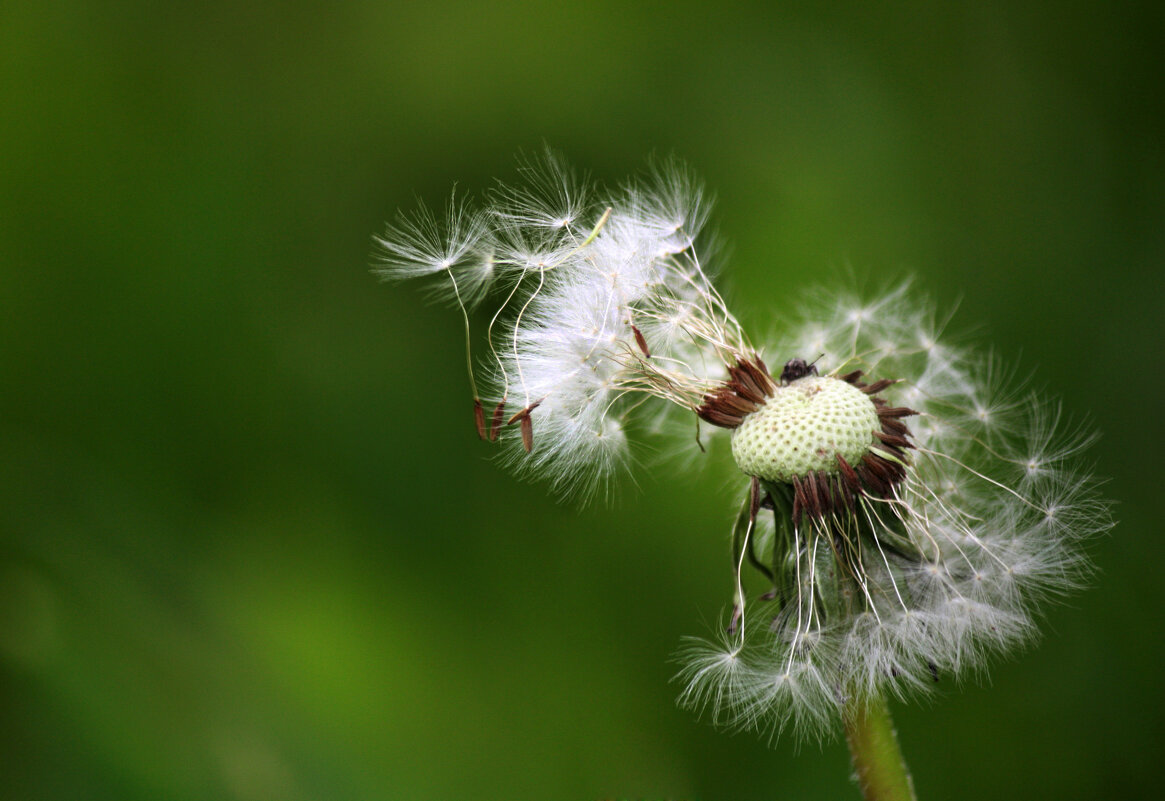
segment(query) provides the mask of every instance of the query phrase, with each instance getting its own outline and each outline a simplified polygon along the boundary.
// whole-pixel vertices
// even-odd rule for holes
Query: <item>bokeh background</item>
[[[617,182],[656,152],[683,156],[718,194],[716,227],[732,245],[723,283],[745,325],[766,331],[801,291],[823,281],[912,276],[968,332],[1105,432],[1092,455],[1122,522],[1092,549],[1100,573],[1092,588],[1050,611],[1040,647],[996,666],[987,680],[895,712],[922,799],[1159,798],[1165,722],[1161,499],[1165,328],[1165,19],[1160,2],[796,4],[429,2],[269,3],[46,0],[0,4],[0,794],[6,799],[700,799],[855,799],[844,744],[806,745],[719,732],[675,707],[672,656],[683,635],[708,631],[728,600],[726,537],[737,494],[729,478],[650,471],[611,508],[574,509],[500,471],[473,435],[456,313],[425,304],[417,287],[379,285],[369,273],[371,234],[418,198],[439,205],[453,182],[471,194],[512,173],[515,153],[549,143],[602,181]]]

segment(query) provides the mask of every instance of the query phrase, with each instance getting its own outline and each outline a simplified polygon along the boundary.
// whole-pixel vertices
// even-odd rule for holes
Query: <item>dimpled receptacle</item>
[[[873,443],[879,424],[876,404],[860,389],[838,378],[810,376],[795,381],[779,389],[761,408],[747,416],[732,435],[732,452],[738,467],[745,473],[769,481],[790,482],[796,477],[803,477],[814,471],[838,473],[837,453],[851,464],[857,464]]]

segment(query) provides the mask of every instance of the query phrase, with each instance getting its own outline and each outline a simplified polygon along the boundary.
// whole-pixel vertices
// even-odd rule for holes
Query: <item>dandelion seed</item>
[[[602,490],[631,460],[627,421],[643,419],[647,431],[665,431],[659,416],[689,415],[729,439],[745,497],[732,532],[732,617],[712,642],[692,641],[683,654],[681,700],[726,725],[819,735],[863,711],[865,700],[930,692],[940,676],[958,677],[980,670],[989,657],[1032,638],[1041,601],[1075,588],[1088,569],[1078,543],[1110,525],[1107,506],[1074,458],[1092,439],[1089,432],[1065,427],[1059,408],[1035,397],[1019,399],[999,358],[977,356],[944,339],[947,323],[905,283],[870,299],[830,291],[780,309],[785,338],[769,347],[781,369],[774,375],[712,283],[711,271],[697,251],[707,213],[703,190],[687,170],[671,160],[657,165],[648,177],[605,195],[550,155],[522,164],[529,186],[496,189],[483,212],[453,203],[441,224],[425,211],[406,218],[378,241],[387,278],[428,277],[462,310],[468,332],[469,310],[487,296],[500,302],[484,332],[492,364],[469,366],[480,438],[501,441],[510,464],[521,474],[545,481],[560,494],[586,498]],[[702,448],[700,428],[683,427],[684,445]],[[759,579],[765,590],[752,598],[748,586]],[[477,373],[489,402],[477,400]]]

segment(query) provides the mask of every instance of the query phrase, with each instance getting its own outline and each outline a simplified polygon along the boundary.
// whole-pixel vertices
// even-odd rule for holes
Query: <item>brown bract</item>
[[[918,414],[914,409],[892,406],[876,394],[897,382],[891,379],[882,379],[869,383],[863,382],[861,369],[837,377],[867,394],[875,407],[880,430],[873,430],[870,447],[857,464],[851,466],[841,454],[835,454],[837,471],[818,470],[792,479],[793,501],[792,517],[795,525],[800,525],[803,515],[819,520],[843,509],[853,511],[857,498],[864,496],[887,498],[893,494],[894,487],[904,479],[908,462],[907,450],[913,448],[909,430],[900,418]],[[731,429],[737,428],[747,416],[762,407],[775,393],[778,386],[759,357],[754,355],[751,359],[738,359],[737,364],[729,368],[729,379],[713,391],[706,394],[696,412],[700,418],[714,425]],[[766,505],[771,505],[771,500],[765,497]]]
[[[880,429],[871,432],[874,440],[857,465],[851,465],[839,454],[835,454],[838,472],[812,471],[805,476],[793,478],[793,523],[799,526],[804,515],[818,520],[844,509],[852,512],[858,498],[864,495],[883,499],[891,497],[895,486],[905,478],[909,458],[906,451],[915,447],[909,440],[910,431],[900,418],[915,415],[916,411],[907,407],[892,406],[875,394],[897,382],[890,379],[882,379],[868,384],[861,381],[862,371],[857,370],[838,377],[868,395],[875,406]]]

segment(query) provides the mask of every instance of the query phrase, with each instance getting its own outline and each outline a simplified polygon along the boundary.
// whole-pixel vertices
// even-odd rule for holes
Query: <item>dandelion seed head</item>
[[[707,641],[690,641],[680,655],[681,701],[726,726],[816,738],[835,730],[846,705],[883,693],[905,698],[931,693],[937,681],[981,673],[991,657],[1032,640],[1042,603],[1079,587],[1089,568],[1080,544],[1111,526],[1109,508],[1078,456],[1095,438],[1089,426],[1069,421],[1058,405],[1022,388],[1015,369],[997,354],[980,355],[948,334],[948,320],[907,281],[869,296],[834,288],[786,297],[778,312],[784,335],[763,345],[769,365],[720,295],[702,242],[709,207],[702,186],[682,163],[666,159],[615,191],[605,191],[549,153],[521,162],[522,183],[495,186],[482,209],[454,196],[442,216],[423,209],[403,216],[376,241],[379,273],[389,279],[421,278],[462,311],[469,343],[474,327],[482,328],[485,357],[467,359],[479,437],[500,441],[502,460],[520,474],[570,498],[602,497],[636,464],[636,440],[644,436],[680,442],[691,465],[717,436],[729,439],[744,497],[732,531],[734,580],[730,625]],[[468,312],[487,298],[498,306],[478,322]]]

